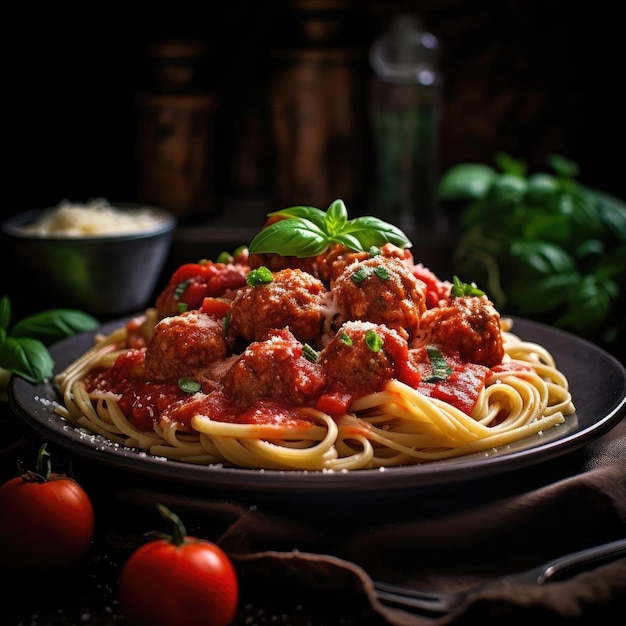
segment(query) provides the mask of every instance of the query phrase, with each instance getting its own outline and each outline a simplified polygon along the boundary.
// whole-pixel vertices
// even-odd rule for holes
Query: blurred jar
[[[213,186],[214,164],[214,121],[217,98],[203,90],[199,76],[199,66],[205,51],[205,44],[196,41],[161,41],[149,48],[148,54],[153,66],[153,82],[152,89],[137,96],[138,118],[137,159],[138,193],[140,201],[164,207],[182,218],[213,213],[215,203]]]
[[[375,203],[371,212],[413,234],[428,234],[441,231],[444,225],[435,201],[435,190],[438,165],[438,143],[441,77],[438,69],[439,47],[436,37],[425,30],[421,18],[411,14],[400,14],[393,19],[387,31],[374,41],[370,49],[369,59],[374,73],[371,86],[370,114],[373,133],[374,160],[376,169]]]
[[[357,211],[362,191],[363,141],[364,124],[360,115],[365,91],[358,65],[360,54],[358,50],[311,48],[299,50],[278,52],[274,55],[275,66],[269,93],[269,105],[275,153],[275,195],[279,206],[307,204],[325,210],[337,198],[343,199],[349,209]]]

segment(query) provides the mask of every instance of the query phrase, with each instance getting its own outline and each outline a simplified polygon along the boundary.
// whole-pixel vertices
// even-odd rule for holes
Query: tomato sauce
[[[427,396],[447,402],[470,416],[490,371],[499,371],[503,353],[498,314],[486,298],[446,297],[447,287],[425,268],[415,265],[413,275],[394,256],[378,256],[360,261],[361,268],[383,270],[382,278],[374,270],[355,283],[352,264],[346,267],[327,294],[321,281],[312,276],[305,280],[302,270],[285,269],[275,273],[271,282],[247,286],[248,265],[205,262],[185,264],[178,268],[157,300],[158,329],[144,343],[139,318],[127,326],[131,349],[118,357],[110,370],[91,373],[86,382],[88,391],[115,394],[120,408],[135,428],[150,433],[156,424],[175,423],[180,430],[191,431],[194,415],[206,415],[215,421],[263,426],[313,427],[312,407],[339,419],[360,396],[383,390],[389,380],[396,379]],[[413,321],[425,309],[413,336],[397,323],[397,311],[411,308],[415,309],[404,320]],[[333,337],[322,339],[326,313],[339,314],[339,329]],[[182,378],[198,382],[199,391],[190,391],[178,384]],[[419,285],[426,285],[430,298],[426,309]],[[373,322],[364,316],[373,309],[383,319]],[[258,337],[259,319],[269,324],[268,329]],[[431,362],[430,349],[441,350],[435,364]],[[333,307],[329,308],[326,296],[332,296]]]
[[[160,422],[175,422],[181,430],[192,432],[191,421],[196,414],[206,415],[216,421],[245,424],[292,426],[312,426],[313,422],[306,410],[306,406],[297,406],[266,399],[257,400],[249,407],[243,408],[238,406],[219,389],[191,394],[182,390],[177,382],[153,382],[141,378],[144,350],[131,350],[117,358],[115,364],[108,370],[96,373],[87,380],[87,391],[109,392],[116,395],[120,409],[127,416],[132,426],[143,432],[149,432]]]

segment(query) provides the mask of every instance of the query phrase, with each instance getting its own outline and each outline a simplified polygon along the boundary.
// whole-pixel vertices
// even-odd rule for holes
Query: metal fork
[[[471,596],[482,590],[502,588],[514,585],[541,585],[555,579],[573,575],[578,572],[590,569],[594,566],[626,556],[626,538],[585,549],[556,558],[546,563],[522,572],[502,577],[460,592],[426,592],[404,586],[378,581],[374,581],[374,588],[379,599],[384,603],[420,611],[429,614],[444,614],[463,607]]]

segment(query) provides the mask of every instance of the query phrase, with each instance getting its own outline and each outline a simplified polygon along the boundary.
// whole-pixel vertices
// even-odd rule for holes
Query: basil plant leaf
[[[79,310],[58,308],[45,311],[28,316],[17,322],[10,332],[10,336],[16,338],[27,337],[37,339],[48,345],[58,340],[72,336],[78,333],[87,332],[98,328],[101,324],[96,318]]]
[[[626,240],[626,203],[611,194],[596,191],[595,195],[601,220],[607,230],[620,240]]]
[[[520,240],[515,242],[511,246],[511,255],[517,262],[520,266],[531,268],[539,274],[548,275],[555,273],[559,273],[568,274],[576,270],[576,265],[572,256],[559,246],[543,241],[530,241]]]
[[[54,361],[44,344],[40,340],[24,337],[16,338],[10,337],[0,344],[0,366],[34,384],[39,383],[53,375]]]
[[[495,169],[487,165],[476,163],[468,163],[453,166],[444,173],[439,182],[437,188],[437,195],[439,199],[451,201],[479,199],[485,196],[498,174]]]

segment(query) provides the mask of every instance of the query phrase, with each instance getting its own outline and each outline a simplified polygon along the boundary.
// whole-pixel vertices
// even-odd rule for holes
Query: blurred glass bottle
[[[420,16],[412,14],[400,14],[393,18],[387,31],[374,41],[370,49],[369,60],[375,74],[371,86],[371,117],[376,177],[375,203],[371,212],[403,228],[412,235],[426,235],[441,231],[444,223],[435,203],[435,192],[438,156],[439,98],[441,79],[438,68],[439,48],[436,37],[425,30]]]

